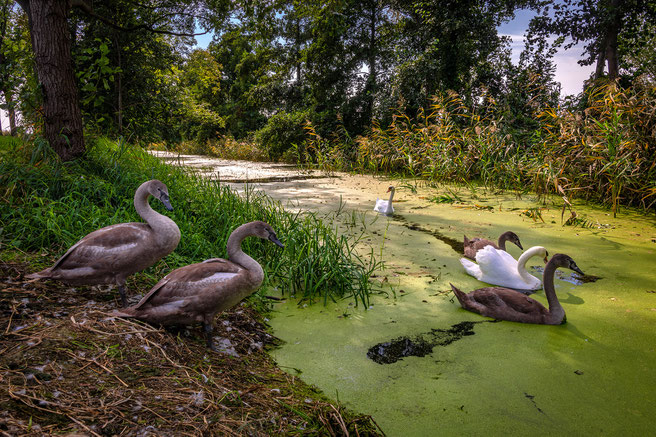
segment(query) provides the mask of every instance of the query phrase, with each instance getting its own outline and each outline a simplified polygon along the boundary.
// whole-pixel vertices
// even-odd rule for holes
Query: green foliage
[[[653,208],[656,203],[656,117],[652,109],[656,106],[656,89],[652,86],[637,86],[631,89],[622,89],[612,83],[589,90],[587,97],[589,108],[583,113],[562,108],[541,107],[531,137],[510,135],[503,109],[498,112],[492,99],[482,108],[469,108],[457,94],[451,93],[435,97],[430,113],[420,112],[414,120],[400,110],[386,129],[375,124],[369,136],[357,137],[357,158],[340,166],[344,161],[332,160],[333,168],[404,174],[410,176],[419,176],[436,181],[468,183],[475,180],[487,185],[523,191],[530,189],[538,193],[553,193],[570,197],[580,196],[608,203],[615,214],[621,204]],[[318,139],[321,158],[315,157],[314,163],[325,167],[325,157],[340,156],[344,147],[343,142]],[[538,86],[533,101],[542,100]],[[437,202],[449,202],[448,196],[431,200]]]
[[[260,148],[266,151],[270,159],[277,160],[283,156],[293,145],[300,145],[304,143],[306,139],[306,133],[304,128],[306,124],[308,115],[308,111],[299,111],[294,113],[280,112],[270,117],[266,125],[255,133],[255,139]]]
[[[80,102],[83,114],[86,120],[87,127],[95,130],[108,124],[104,122],[107,115],[97,109],[106,104],[107,94],[115,80],[115,75],[122,72],[121,68],[111,66],[109,56],[111,42],[107,39],[94,38],[95,45],[82,49],[78,55],[76,61],[79,64],[85,65],[85,68],[78,70],[77,75],[78,83],[80,86]]]
[[[284,293],[309,301],[350,298],[367,306],[372,287],[368,279],[380,264],[372,257],[368,262],[362,259],[353,251],[354,241],[330,228],[315,216],[289,213],[263,193],[248,189],[242,198],[227,186],[197,175],[186,173],[182,168],[168,166],[139,148],[130,146],[122,141],[114,143],[102,138],[95,143],[84,160],[61,164],[53,155],[44,141],[19,148],[0,142],[2,157],[0,161],[0,236],[1,243],[26,251],[46,251],[53,257],[61,254],[81,237],[98,228],[120,222],[141,221],[133,207],[133,191],[145,180],[156,178],[167,184],[175,211],[167,213],[158,202],[153,202],[153,207],[170,216],[180,227],[182,238],[176,251],[144,273],[153,283],[171,269],[210,258],[224,256],[228,236],[238,225],[255,220],[263,220],[272,225],[285,245],[284,250],[265,241],[253,238],[244,241],[243,249],[260,262],[267,273],[264,287],[275,285]]]

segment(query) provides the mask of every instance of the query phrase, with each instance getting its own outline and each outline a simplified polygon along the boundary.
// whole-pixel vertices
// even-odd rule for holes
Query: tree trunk
[[[621,24],[621,20],[619,8],[619,0],[612,0],[610,7],[611,18],[606,41],[607,41],[606,54],[608,65],[608,73],[609,79],[614,80],[619,76],[618,55],[617,56],[618,48],[618,35]]]
[[[114,77],[116,77],[115,84],[117,91],[117,122],[119,136],[123,134],[123,113],[122,90],[122,74],[121,70],[122,66],[121,53],[122,49],[119,38],[117,32],[114,32],[114,43],[115,49],[117,53],[117,66],[119,70]]]
[[[71,45],[67,17],[71,7],[70,0],[17,0],[28,15],[32,43],[38,79],[42,91],[44,120],[44,136],[51,146],[63,161],[71,160],[82,155],[85,151],[81,114],[71,55]]]
[[[366,89],[368,93],[366,105],[367,105],[367,124],[370,125],[373,119],[374,98],[377,90],[377,66],[376,62],[377,46],[377,36],[376,32],[377,28],[377,19],[378,5],[377,1],[372,1],[369,6],[370,6],[369,50],[368,56],[369,72]]]
[[[7,106],[7,113],[9,121],[10,129],[10,133],[12,136],[16,136],[16,118],[13,98],[9,90],[5,89],[3,92]]]
[[[606,57],[607,52],[606,47],[607,47],[606,38],[604,38],[603,42],[602,42],[598,52],[598,56],[596,66],[594,79],[598,79],[603,76]]]

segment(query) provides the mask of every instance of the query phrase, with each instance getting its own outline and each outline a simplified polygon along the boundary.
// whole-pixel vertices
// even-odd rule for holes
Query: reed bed
[[[451,92],[435,96],[431,108],[412,118],[400,110],[386,128],[374,123],[368,135],[354,139],[338,135],[333,138],[322,138],[309,127],[307,152],[303,158],[322,167],[426,178],[435,182],[478,183],[498,188],[564,195],[570,198],[581,197],[607,204],[615,213],[622,204],[653,210],[656,204],[656,86],[641,82],[629,89],[622,89],[613,82],[590,88],[583,97],[585,109],[574,107],[543,108],[538,104],[530,104],[534,112],[530,114],[534,127],[521,129],[511,126],[508,109],[489,99],[475,107],[467,107],[458,95]]]
[[[34,270],[45,267],[84,235],[100,227],[120,222],[141,221],[133,208],[133,193],[142,182],[154,178],[167,183],[174,212],[168,212],[157,202],[152,202],[152,206],[176,221],[183,237],[176,251],[143,273],[136,275],[135,281],[143,276],[153,283],[174,268],[215,257],[225,257],[227,239],[233,229],[247,221],[263,220],[271,224],[286,247],[283,249],[255,238],[245,239],[243,248],[263,265],[266,275],[261,294],[271,293],[271,287],[276,287],[282,294],[293,295],[305,303],[350,298],[357,304],[368,304],[369,295],[374,291],[368,278],[381,265],[375,258],[361,258],[353,249],[357,242],[329,227],[313,214],[291,214],[262,193],[248,189],[243,197],[219,182],[164,163],[137,147],[133,147],[122,141],[114,142],[103,139],[94,142],[85,159],[72,163],[62,164],[52,156],[52,151],[38,139],[32,144],[12,144],[0,149],[0,202],[3,206],[0,216],[0,238],[3,245],[25,251],[47,253],[42,265],[35,265]]]

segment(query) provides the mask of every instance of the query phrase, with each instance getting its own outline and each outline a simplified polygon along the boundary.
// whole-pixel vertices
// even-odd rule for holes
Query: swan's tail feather
[[[118,310],[114,310],[112,313],[113,316],[118,317],[134,317],[137,315],[137,311],[130,307],[126,308],[125,308]]]
[[[478,279],[479,279],[480,275],[480,270],[479,266],[475,263],[465,258],[461,258],[460,261],[467,273],[472,276]]]
[[[467,301],[467,297],[466,294],[450,283],[452,290],[459,302],[460,302],[461,306],[465,307]]]
[[[51,268],[48,268],[41,271],[26,275],[25,277],[28,279],[33,279],[50,278],[51,276]]]

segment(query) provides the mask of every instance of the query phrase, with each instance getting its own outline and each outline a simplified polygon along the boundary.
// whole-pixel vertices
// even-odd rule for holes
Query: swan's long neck
[[[395,192],[395,191],[393,188],[391,191],[390,189],[390,194],[388,202],[388,206],[391,206],[392,204],[393,199]]]
[[[554,320],[560,321],[564,318],[565,312],[558,299],[555,291],[554,280],[555,271],[559,266],[555,263],[549,262],[546,266],[543,275],[543,282],[544,290],[549,306],[550,317]]]
[[[519,274],[525,281],[530,282],[535,281],[535,277],[529,274],[526,269],[526,263],[531,257],[535,256],[544,250],[542,247],[534,247],[527,250],[522,254],[518,260],[517,270]]]
[[[137,212],[144,221],[154,230],[157,241],[170,246],[176,247],[180,238],[180,232],[178,227],[173,220],[168,217],[157,212],[151,207],[148,201],[150,194],[148,188],[148,181],[139,187],[135,193],[134,200],[134,205]],[[177,234],[177,240],[175,237]]]
[[[498,245],[500,249],[506,251],[506,242],[508,239],[509,238],[507,234],[505,233],[504,233],[500,235],[498,241]]]
[[[258,262],[242,251],[241,246],[242,241],[247,237],[251,235],[249,224],[246,224],[239,227],[232,232],[227,243],[227,250],[229,260],[239,265],[248,270],[252,277],[254,282],[258,285],[261,283],[264,277],[264,273],[262,268]]]

